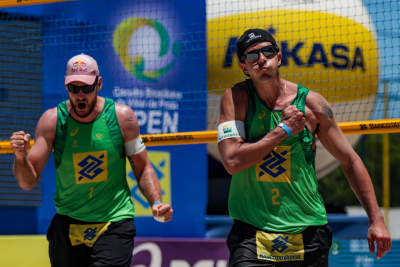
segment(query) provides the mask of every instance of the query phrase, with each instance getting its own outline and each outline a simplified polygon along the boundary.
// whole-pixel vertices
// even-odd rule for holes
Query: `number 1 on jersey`
[[[92,198],[92,194],[93,194],[94,187],[90,188],[90,196],[88,197]]]
[[[275,188],[273,188],[272,191],[272,193],[276,193],[272,198],[272,204],[275,205],[280,205],[280,202],[277,202],[276,199],[277,198],[279,197],[279,189]]]

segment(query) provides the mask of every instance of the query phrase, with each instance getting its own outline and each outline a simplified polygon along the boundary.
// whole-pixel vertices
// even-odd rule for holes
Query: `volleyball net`
[[[147,146],[206,143],[215,143],[221,96],[226,90],[247,77],[242,73],[236,54],[236,41],[245,30],[251,28],[263,28],[271,32],[277,41],[283,56],[280,72],[282,78],[298,83],[322,94],[332,106],[338,122],[345,134],[362,134],[392,132],[400,132],[399,76],[399,3],[388,0],[382,1],[381,5],[389,5],[393,13],[384,15],[373,3],[366,4],[359,0],[322,1],[306,0],[258,0],[249,2],[233,0],[181,1],[157,1],[149,0],[133,1],[120,0],[111,2],[102,0],[63,1],[45,0],[12,0],[0,2],[0,56],[2,60],[0,64],[0,153],[10,153],[9,138],[14,131],[23,130],[33,135],[38,119],[44,111],[69,98],[63,84],[66,64],[69,58],[80,53],[89,54],[97,60],[104,83],[99,95],[114,99],[117,103],[129,105],[137,116],[142,135]],[[77,62],[77,67],[85,67],[83,62]],[[349,141],[354,145],[358,139],[354,138]]]

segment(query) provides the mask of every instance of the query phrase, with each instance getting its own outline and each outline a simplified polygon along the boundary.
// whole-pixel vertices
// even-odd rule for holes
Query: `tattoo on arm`
[[[161,199],[161,190],[160,186],[158,182],[158,179],[155,173],[152,169],[147,169],[138,182],[138,185],[140,190],[144,196],[145,196],[149,203],[153,203],[156,199]]]
[[[134,120],[133,117],[129,117],[124,120],[126,121],[133,121]]]
[[[323,113],[324,113],[327,118],[333,118],[333,112],[332,110],[326,102],[322,101],[318,102],[318,103],[322,108]]]
[[[132,158],[129,158],[129,161],[131,165],[132,171],[135,170],[136,166],[135,168],[135,163]]]
[[[138,174],[139,169],[136,169],[135,163],[133,159],[133,156],[129,157],[128,158],[131,165],[132,171],[136,171],[135,176],[137,183],[138,186],[141,192],[145,197],[148,201],[150,203],[152,203],[157,200],[161,200],[162,197],[161,192],[161,188],[156,174],[153,168],[144,168],[143,172],[139,173]]]

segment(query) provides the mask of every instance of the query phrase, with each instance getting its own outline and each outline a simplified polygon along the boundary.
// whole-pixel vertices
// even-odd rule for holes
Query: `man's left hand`
[[[154,204],[152,207],[153,212],[153,216],[162,217],[164,217],[164,222],[167,222],[172,220],[172,218],[173,210],[169,204],[161,203],[159,204]]]
[[[377,251],[376,258],[379,259],[383,257],[386,253],[390,251],[392,243],[391,238],[389,234],[383,221],[381,222],[375,223],[370,225],[367,238],[369,244],[370,254],[374,254],[375,248],[374,242],[378,243],[377,244]]]

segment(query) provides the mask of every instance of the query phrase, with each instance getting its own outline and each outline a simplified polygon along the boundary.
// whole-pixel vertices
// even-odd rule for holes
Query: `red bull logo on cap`
[[[86,63],[80,60],[77,60],[79,61],[73,63],[71,69],[72,74],[74,72],[79,72],[77,71],[83,72],[87,72],[87,66],[86,68],[87,64]]]
[[[78,62],[73,63],[73,66],[85,66],[88,65],[84,62],[80,60],[76,61]]]

